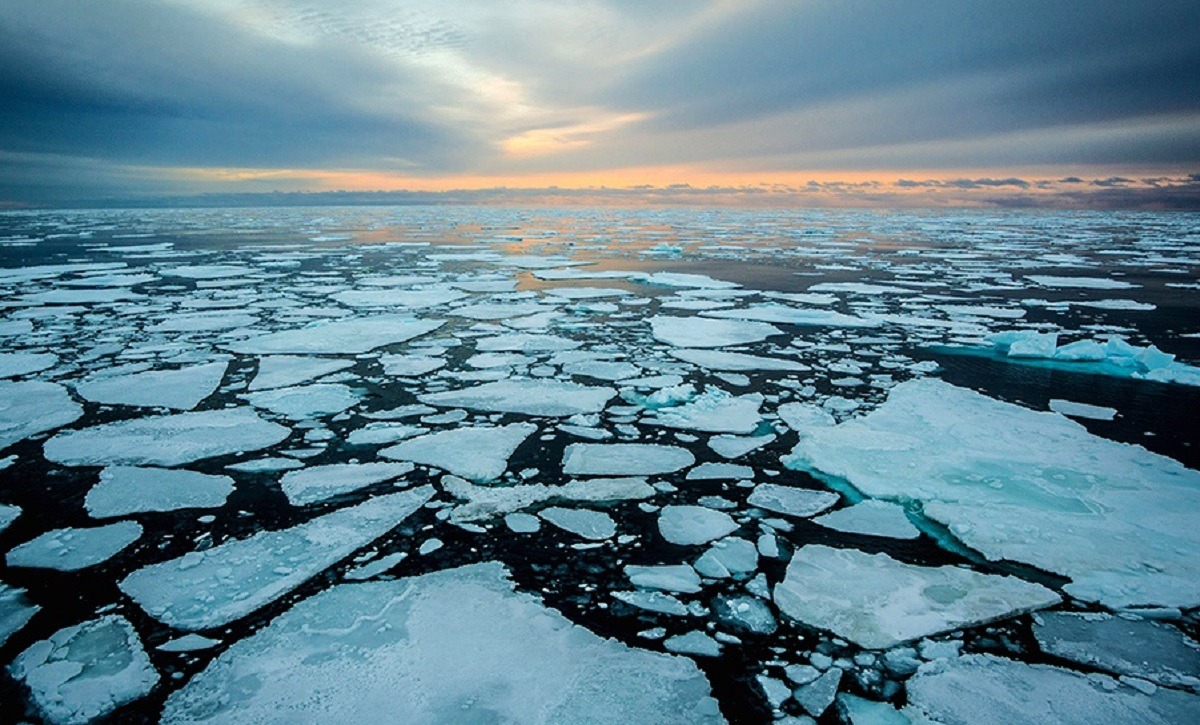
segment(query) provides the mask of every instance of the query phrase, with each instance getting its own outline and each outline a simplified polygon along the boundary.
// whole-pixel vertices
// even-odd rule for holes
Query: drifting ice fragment
[[[96,565],[110,559],[141,537],[143,528],[137,523],[125,521],[91,528],[67,528],[51,530],[9,551],[6,558],[7,566],[56,569],[62,571],[74,571]]]
[[[728,535],[737,529],[738,525],[728,514],[699,506],[681,505],[664,506],[659,515],[658,526],[661,535],[670,543],[687,546],[703,544]]]
[[[85,380],[76,386],[76,391],[81,397],[94,402],[115,405],[170,408],[176,410],[191,410],[214,392],[224,376],[227,366],[227,362],[215,362],[207,364],[171,370],[155,370],[131,374]]]
[[[757,485],[747,500],[750,505],[791,516],[808,517],[816,515],[832,507],[840,500],[838,495],[827,491],[819,491],[776,484],[765,483]]]
[[[782,331],[772,325],[761,322],[711,319],[696,317],[658,316],[649,319],[654,338],[672,346],[686,348],[709,348],[748,344],[761,341],[773,335],[783,334]]]
[[[354,361],[350,360],[316,358],[301,356],[273,355],[260,358],[258,362],[258,370],[248,389],[254,391],[293,386],[354,366]]]
[[[1009,576],[986,575],[953,566],[927,567],[904,564],[884,554],[873,555],[854,550],[832,548],[821,545],[806,545],[795,552],[784,579],[774,590],[774,602],[784,614],[808,625],[830,631],[865,648],[880,649],[961,627],[979,625],[1051,606],[1061,599],[1047,588]]]
[[[575,509],[559,507],[550,507],[539,512],[540,517],[559,528],[587,539],[594,540],[604,540],[612,537],[616,531],[616,525],[613,519],[605,513],[586,509]]]
[[[358,395],[348,386],[338,383],[319,383],[310,385],[261,391],[249,394],[245,398],[254,406],[294,420],[300,420],[339,413],[352,407],[360,401]]]
[[[920,532],[908,519],[902,506],[884,501],[869,500],[829,513],[814,519],[815,523],[840,531],[901,539],[914,539],[920,537]]]
[[[288,529],[264,531],[205,550],[141,568],[120,581],[120,588],[153,617],[175,628],[195,630],[221,626],[249,614],[280,597],[387,532],[425,504],[435,491],[430,485],[398,493],[377,497],[358,505],[333,512]]]
[[[410,439],[378,452],[381,457],[418,463],[437,467],[456,475],[475,481],[489,481],[500,477],[507,468],[509,459],[518,446],[538,429],[536,425],[529,423],[516,423],[499,427],[480,426],[441,431]]]
[[[613,389],[605,387],[592,387],[574,383],[549,380],[512,379],[488,383],[463,390],[439,392],[418,396],[422,402],[433,405],[497,412],[522,413],[527,415],[550,416],[566,416],[595,413],[603,410],[608,401],[617,394]]]
[[[222,506],[235,486],[231,477],[205,474],[193,471],[124,466],[111,466],[100,471],[100,481],[86,494],[85,507],[93,518],[106,518],[151,511],[168,511],[190,508],[210,508]]]
[[[59,384],[38,381],[16,382],[0,381],[0,450],[36,434],[72,423],[84,413],[82,407],[71,399],[66,389]]]
[[[485,563],[398,580],[338,585],[296,605],[264,629],[234,645],[166,701],[163,720],[171,723],[322,722],[398,722],[645,723],[649,725],[722,721],[705,677],[690,660],[639,650],[597,636],[514,589],[500,563]]]
[[[398,478],[412,471],[414,467],[411,463],[350,463],[315,466],[286,473],[280,480],[280,486],[291,504],[300,506],[322,501],[378,483]]]
[[[319,323],[307,327],[271,333],[230,344],[227,348],[238,353],[264,355],[280,353],[303,354],[361,354],[382,346],[403,342],[431,332],[444,324],[444,320],[416,319],[402,315],[380,315]]]
[[[671,473],[696,463],[693,454],[684,448],[654,444],[606,444],[577,443],[566,446],[563,458],[563,472],[569,475],[631,475],[635,476]]]
[[[0,582],[0,647],[4,644],[11,635],[18,631],[39,611],[40,607],[29,602],[25,595],[25,591],[16,587],[12,587]]]

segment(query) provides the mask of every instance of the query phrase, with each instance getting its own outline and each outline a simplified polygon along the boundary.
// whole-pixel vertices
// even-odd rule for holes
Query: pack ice
[[[166,702],[163,719],[170,723],[321,722],[376,722],[695,723],[722,721],[707,680],[690,659],[633,649],[580,628],[527,594],[516,592],[500,563],[482,563],[405,579],[337,585],[298,604],[262,630],[232,646]]]
[[[428,404],[449,407],[458,407],[491,412],[520,413],[539,416],[567,416],[600,412],[616,393],[613,389],[605,387],[595,387],[574,383],[549,380],[512,379],[488,383],[460,390],[432,393],[419,396],[420,401]]]
[[[786,466],[842,479],[870,497],[922,501],[924,515],[947,526],[954,536],[989,559],[1023,562],[1071,578],[1065,589],[1073,596],[1115,608],[1154,606],[1190,608],[1200,605],[1200,561],[1192,554],[1200,544],[1194,512],[1200,501],[1200,473],[1140,447],[1095,437],[1077,423],[1053,413],[1036,412],[931,378],[903,383],[892,390],[887,401],[871,413],[836,426],[812,429],[784,460]]]

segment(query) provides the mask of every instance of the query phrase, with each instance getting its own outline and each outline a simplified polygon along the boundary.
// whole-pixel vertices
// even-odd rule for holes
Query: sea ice
[[[687,616],[689,612],[688,607],[676,598],[662,592],[634,590],[636,591],[612,591],[612,597],[637,608],[653,612],[677,616]]]
[[[580,509],[557,507],[550,507],[539,512],[539,516],[556,527],[590,540],[602,540],[610,538],[616,534],[616,524],[610,516],[602,512],[585,509]]]
[[[1058,288],[1097,289],[1106,290],[1131,289],[1139,285],[1120,280],[1106,278],[1084,277],[1076,277],[1041,275],[1027,275],[1025,278],[1045,287]]]
[[[749,541],[734,536],[716,541],[696,562],[694,568],[703,576],[716,579],[747,575],[755,571],[758,563],[758,551],[756,546]]]
[[[267,448],[287,438],[290,433],[290,429],[261,419],[246,407],[226,410],[194,412],[125,420],[58,434],[44,443],[44,455],[49,461],[70,466],[132,465],[175,466],[206,458]]]
[[[102,526],[83,528],[65,528],[48,531],[33,539],[10,550],[6,557],[7,566],[53,569],[63,571],[74,571],[93,566],[108,560],[136,541],[143,533],[142,527],[135,522],[123,521]]]
[[[699,577],[693,568],[685,564],[678,565],[625,565],[624,570],[631,583],[636,586],[657,589],[679,593],[695,593],[700,591],[700,581]]]
[[[705,678],[691,660],[627,647],[615,640],[601,638],[539,603],[531,594],[517,593],[499,563],[484,563],[397,580],[337,585],[300,603],[255,634],[235,644],[166,701],[163,720],[170,723],[321,722],[499,722],[550,723],[573,722],[667,724],[723,721]]]
[[[908,707],[905,712],[941,723],[962,723],[1006,725],[1017,722],[1039,725],[1093,725],[1097,723],[1126,723],[1142,725],[1175,725],[1200,720],[1200,696],[1162,688],[1149,695],[1104,675],[1082,673],[1047,665],[1033,665],[990,655],[977,654],[925,664],[907,683]]]
[[[317,383],[301,386],[260,391],[245,395],[246,399],[251,405],[294,420],[300,420],[343,412],[359,403],[359,396],[349,387],[340,383]]]
[[[804,371],[810,369],[805,365],[790,359],[768,357],[716,350],[677,349],[669,351],[672,356],[710,370],[729,371]]]
[[[853,328],[878,326],[879,321],[845,314],[826,309],[800,308],[774,303],[752,305],[747,308],[710,311],[700,313],[706,317],[808,326],[823,326]]]
[[[670,637],[663,641],[664,648],[670,652],[681,654],[689,654],[708,657],[718,657],[721,652],[721,645],[709,635],[696,631]]]
[[[9,667],[9,673],[29,687],[34,702],[43,716],[55,725],[73,725],[91,722],[149,693],[159,678],[143,648],[137,633],[125,618],[109,615],[59,630],[48,639],[37,642],[16,657]]]
[[[540,502],[550,500],[563,500],[597,502],[645,499],[653,496],[658,492],[642,478],[595,478],[571,481],[562,485],[533,484],[508,486],[479,486],[453,476],[445,476],[442,480],[443,487],[449,494],[467,502],[454,508],[450,518],[454,522],[467,522],[485,519],[519,510]]]
[[[21,508],[12,505],[0,504],[0,534],[14,521],[21,515]]]
[[[791,516],[802,517],[814,516],[832,507],[840,500],[838,495],[827,491],[820,491],[776,484],[764,483],[756,486],[747,501],[750,505]]]
[[[747,344],[761,341],[773,335],[784,334],[777,328],[767,323],[748,321],[712,319],[697,317],[658,316],[649,318],[654,338],[669,345],[682,348],[711,348]]]
[[[227,363],[222,361],[195,366],[169,370],[157,370],[107,377],[90,378],[75,385],[77,393],[82,397],[93,402],[114,405],[169,408],[177,410],[191,410],[215,391],[225,374]]]
[[[374,498],[358,505],[334,511],[288,529],[268,530],[138,569],[121,581],[119,587],[151,616],[177,629],[199,630],[221,626],[249,614],[280,597],[392,529],[426,503],[435,491],[429,485]]]
[[[700,506],[686,505],[670,505],[661,509],[658,521],[658,528],[664,539],[673,544],[688,546],[703,544],[728,535],[737,529],[738,525],[728,514]]]
[[[424,375],[445,366],[446,360],[439,357],[409,354],[399,355],[385,355],[380,356],[379,361],[386,375],[400,377],[414,377]]]
[[[758,393],[736,396],[718,388],[707,388],[704,393],[681,405],[655,409],[647,420],[652,424],[681,429],[720,433],[741,434],[754,433],[761,421],[759,410],[764,398]]]
[[[47,369],[57,364],[58,358],[56,354],[50,353],[12,352],[8,353],[0,353],[0,378],[8,378],[22,376]]]
[[[914,539],[920,537],[920,532],[906,516],[903,507],[890,502],[875,500],[866,500],[846,508],[831,512],[814,519],[815,523],[839,531],[901,539]]]
[[[330,359],[302,356],[273,355],[261,357],[258,362],[258,371],[249,386],[249,390],[254,391],[294,386],[354,366],[354,360]]]
[[[18,631],[40,610],[39,606],[31,603],[25,596],[25,590],[9,586],[0,581],[0,647],[4,644],[10,636]]]
[[[722,457],[731,459],[743,456],[774,441],[776,437],[773,433],[759,436],[743,436],[721,435],[713,436],[708,439],[708,446]]]
[[[379,483],[395,479],[412,471],[414,467],[410,462],[394,463],[373,462],[318,465],[286,473],[280,480],[280,486],[291,504],[300,506],[323,501]]]
[[[828,630],[867,649],[884,649],[912,640],[966,626],[983,624],[1054,605],[1061,597],[1047,588],[1009,576],[988,575],[953,566],[928,567],[906,564],[884,555],[810,544],[797,550],[788,566],[784,580],[775,587],[773,599],[783,613],[809,626]]]
[[[600,412],[616,393],[613,389],[606,387],[592,387],[575,383],[540,379],[511,379],[498,381],[460,390],[432,393],[419,396],[420,401],[429,404],[448,407],[458,407],[491,412],[506,412],[542,416],[567,416]]]
[[[266,355],[281,353],[302,354],[361,354],[382,346],[403,342],[431,332],[444,325],[444,320],[416,319],[403,315],[379,315],[329,322],[321,322],[306,327],[270,333],[230,344],[228,348],[236,353]]]
[[[563,472],[569,475],[598,475],[639,476],[671,473],[695,464],[695,456],[685,448],[655,444],[618,444],[575,443],[567,446],[563,456]]]
[[[812,430],[783,461],[788,466],[843,479],[870,497],[923,501],[923,515],[945,525],[957,539],[990,559],[1024,562],[1073,579],[1064,589],[1073,596],[1115,608],[1146,606],[1194,607],[1200,604],[1200,560],[1190,554],[1200,546],[1200,527],[1195,526],[1193,512],[1200,497],[1200,473],[1135,445],[1113,442],[1090,434],[1081,425],[1054,413],[1036,412],[931,378],[906,382],[894,388],[885,403],[869,414],[834,427]]]
[[[1117,413],[1116,409],[1060,399],[1050,399],[1048,406],[1050,410],[1067,416],[1097,420],[1113,420]]]
[[[403,460],[433,466],[474,481],[489,481],[501,477],[508,465],[508,459],[523,441],[539,429],[533,423],[515,423],[504,426],[479,426],[440,431],[409,439],[378,452],[381,457],[397,460]]]
[[[36,434],[72,423],[84,413],[82,407],[73,401],[65,388],[58,384],[39,381],[24,381],[18,382],[0,381],[0,450]]]
[[[1116,674],[1140,678],[1168,687],[1185,687],[1200,691],[1200,647],[1176,628],[1167,624],[1145,620],[1132,620],[1102,614],[1088,613],[1042,612],[1035,618],[1033,632],[1040,648],[1046,653]]]
[[[124,466],[111,466],[101,470],[99,482],[88,491],[84,506],[93,518],[107,518],[136,513],[156,511],[170,511],[189,508],[212,508],[222,506],[234,488],[234,481],[228,476],[212,475],[186,470]]]

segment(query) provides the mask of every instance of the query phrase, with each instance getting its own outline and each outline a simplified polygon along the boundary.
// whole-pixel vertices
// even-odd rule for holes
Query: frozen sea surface
[[[1198,721],[1200,473],[1200,215],[1188,214],[422,207],[0,212],[0,722],[350,722],[875,722]]]

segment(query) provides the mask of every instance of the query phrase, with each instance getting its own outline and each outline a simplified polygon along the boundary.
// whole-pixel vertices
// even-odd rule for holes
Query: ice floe
[[[105,404],[149,407],[162,407],[177,410],[191,410],[214,392],[224,376],[227,368],[227,362],[216,362],[170,370],[157,370],[107,377],[92,378],[79,383],[75,387],[77,394],[90,401]]]
[[[245,398],[251,405],[294,420],[298,420],[340,413],[358,404],[359,396],[349,387],[340,383],[315,383],[315,384],[259,391],[248,394]]]
[[[671,505],[663,508],[660,512],[658,520],[658,528],[664,539],[673,544],[687,546],[699,545],[724,537],[737,529],[738,525],[728,514],[700,506],[686,505]]]
[[[434,493],[432,486],[425,486],[374,498],[355,506],[334,511],[288,529],[268,530],[138,569],[120,581],[120,588],[151,616],[175,628],[193,630],[214,628],[243,617],[280,597],[392,529],[425,504]]]
[[[875,500],[866,500],[846,508],[831,512],[813,519],[815,523],[840,531],[901,539],[914,539],[920,536],[920,531],[908,519],[902,506],[890,502]]]
[[[833,493],[777,484],[763,483],[755,487],[747,501],[750,505],[771,511],[797,517],[810,517],[829,509],[839,501],[839,496]]]
[[[276,332],[254,337],[228,345],[229,349],[238,353],[263,355],[280,354],[312,354],[317,355],[360,354],[388,345],[407,341],[436,330],[444,324],[444,320],[428,319],[415,319],[401,315],[378,315],[373,316],[317,323],[307,327]]]
[[[685,448],[658,444],[592,443],[573,443],[566,447],[563,457],[563,472],[569,475],[638,476],[671,473],[695,464],[695,456]]]
[[[322,501],[376,484],[396,479],[409,473],[415,467],[410,463],[380,463],[352,463],[319,465],[285,473],[280,480],[280,487],[291,504],[301,506]]]
[[[538,429],[536,425],[529,423],[515,423],[504,426],[474,426],[436,432],[410,439],[380,451],[379,455],[385,458],[408,461],[433,466],[473,481],[489,481],[500,477],[507,468],[509,459],[518,446]]]
[[[837,549],[821,545],[807,545],[797,550],[787,568],[785,579],[774,588],[774,602],[784,614],[805,624],[830,631],[867,649],[884,649],[908,641],[962,627],[981,624],[1055,605],[1061,598],[1046,587],[1009,576],[988,575],[953,566],[928,567],[905,564],[885,554],[871,554],[849,549]]]
[[[556,527],[590,540],[601,540],[610,538],[616,534],[616,524],[612,517],[602,512],[585,509],[558,507],[549,507],[539,512],[539,516]]]
[[[501,564],[485,563],[398,580],[339,585],[299,603],[262,630],[231,647],[166,702],[165,722],[239,723],[275,720],[335,722],[367,719],[402,722],[493,721],[533,723],[586,722],[690,723],[723,721],[704,676],[691,660],[634,649],[581,628],[527,594],[515,592]]]
[[[34,435],[70,424],[83,415],[83,408],[72,400],[66,389],[59,384],[37,381],[22,381],[18,382],[0,381],[0,450]]]
[[[263,420],[245,407],[224,410],[195,412],[131,419],[58,434],[44,443],[44,456],[51,461],[70,466],[132,465],[137,466],[175,466],[211,457],[258,450],[274,445],[291,435],[288,428]]]
[[[418,396],[422,402],[433,405],[464,408],[494,412],[523,413],[527,415],[550,416],[567,416],[599,412],[616,393],[612,388],[587,386],[575,383],[540,379],[512,379],[488,383],[460,390],[431,393]]]
[[[99,482],[87,492],[85,507],[91,516],[97,518],[108,518],[143,512],[169,511],[191,508],[212,508],[222,506],[234,488],[234,481],[228,476],[206,474],[187,470],[125,466],[111,466],[101,470]]]
[[[133,522],[123,521],[107,525],[84,528],[65,528],[50,530],[33,539],[10,550],[6,557],[7,566],[53,569],[63,571],[74,571],[101,564],[116,555],[139,539],[143,532],[142,526]]]
[[[845,480],[869,497],[923,501],[923,514],[947,526],[955,537],[990,559],[1023,562],[1072,578],[1065,590],[1073,596],[1115,607],[1158,606],[1191,607],[1200,605],[1200,562],[1188,553],[1200,546],[1200,533],[1191,513],[1200,497],[1200,473],[1139,447],[1098,438],[1076,423],[1053,413],[1036,412],[931,378],[903,383],[892,390],[886,403],[868,414],[833,427],[815,429],[802,439],[784,464]]]
[[[783,334],[781,330],[769,324],[750,321],[710,319],[698,317],[657,316],[649,318],[653,337],[662,342],[679,348],[710,348],[741,345],[763,341],[771,336]]]
[[[30,602],[26,596],[25,590],[10,586],[0,581],[0,646],[3,646],[10,636],[18,631],[40,610],[39,606]]]
[[[294,386],[330,374],[346,369],[354,365],[354,361],[348,360],[300,356],[273,355],[261,357],[258,361],[257,373],[249,385],[249,390],[253,391]]]

